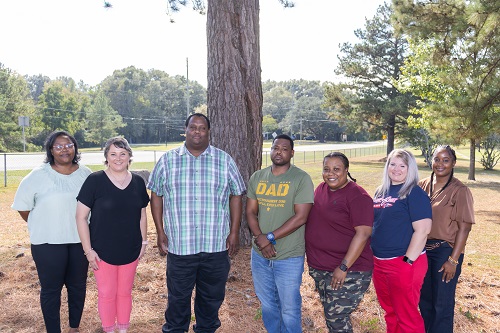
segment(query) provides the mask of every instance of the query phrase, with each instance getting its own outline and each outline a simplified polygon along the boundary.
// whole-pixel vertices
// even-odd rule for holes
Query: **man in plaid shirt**
[[[193,288],[196,284],[196,294],[194,307],[196,322],[193,328],[195,332],[215,332],[221,324],[217,313],[225,297],[225,287],[230,267],[230,256],[237,252],[239,244],[239,230],[242,212],[242,195],[247,191],[243,179],[233,159],[225,152],[209,144],[210,121],[204,114],[196,113],[188,117],[185,124],[185,144],[164,154],[157,163],[149,179],[148,187],[151,191],[151,210],[157,233],[157,241],[160,254],[167,255],[167,274],[168,304],[165,313],[166,322],[162,328],[162,332],[188,332],[191,319],[191,297]]]

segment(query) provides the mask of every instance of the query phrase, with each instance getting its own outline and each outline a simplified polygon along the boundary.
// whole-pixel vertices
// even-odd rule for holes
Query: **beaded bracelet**
[[[458,261],[454,259],[450,256],[449,255],[448,260],[452,265],[456,266],[460,263]]]

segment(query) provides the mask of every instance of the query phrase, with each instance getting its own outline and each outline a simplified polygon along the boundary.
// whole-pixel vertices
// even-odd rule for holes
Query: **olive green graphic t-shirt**
[[[249,181],[247,196],[250,198],[258,201],[259,209],[258,216],[259,226],[262,232],[266,234],[275,230],[281,226],[291,217],[295,214],[294,209],[295,204],[314,203],[314,186],[310,177],[306,172],[292,165],[287,172],[278,176],[272,175],[271,166],[253,173]],[[272,260],[277,260],[300,256],[303,256],[305,252],[305,242],[304,238],[305,228],[305,224],[298,229],[286,237],[276,240],[275,248],[278,254]],[[253,248],[261,255],[255,244],[253,244]]]

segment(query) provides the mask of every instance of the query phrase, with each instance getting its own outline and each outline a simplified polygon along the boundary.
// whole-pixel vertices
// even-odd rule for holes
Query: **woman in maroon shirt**
[[[309,268],[309,273],[314,280],[322,302],[327,326],[330,332],[352,332],[352,326],[349,315],[356,309],[371,281],[373,265],[373,255],[369,245],[369,239],[372,231],[373,221],[373,201],[369,194],[354,181],[349,172],[349,162],[345,154],[335,152],[325,156],[323,163],[323,182],[315,189],[314,205],[310,212],[306,225],[305,237],[306,243],[306,255]]]

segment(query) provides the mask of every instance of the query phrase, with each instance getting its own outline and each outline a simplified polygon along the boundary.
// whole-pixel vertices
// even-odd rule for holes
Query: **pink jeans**
[[[381,260],[375,257],[374,258],[373,282],[380,305],[386,312],[385,317],[387,328],[386,333],[425,333],[424,322],[418,307],[420,296],[420,292],[427,269],[428,263],[426,253],[419,256],[412,266],[402,260],[402,256],[387,260]]]
[[[99,269],[94,271],[98,292],[98,310],[104,332],[113,332],[115,328],[122,329],[128,329],[130,322],[130,317],[132,306],[132,296],[131,296],[135,274],[138,263],[138,259],[131,263],[124,265],[112,265],[102,261],[99,262]]]

